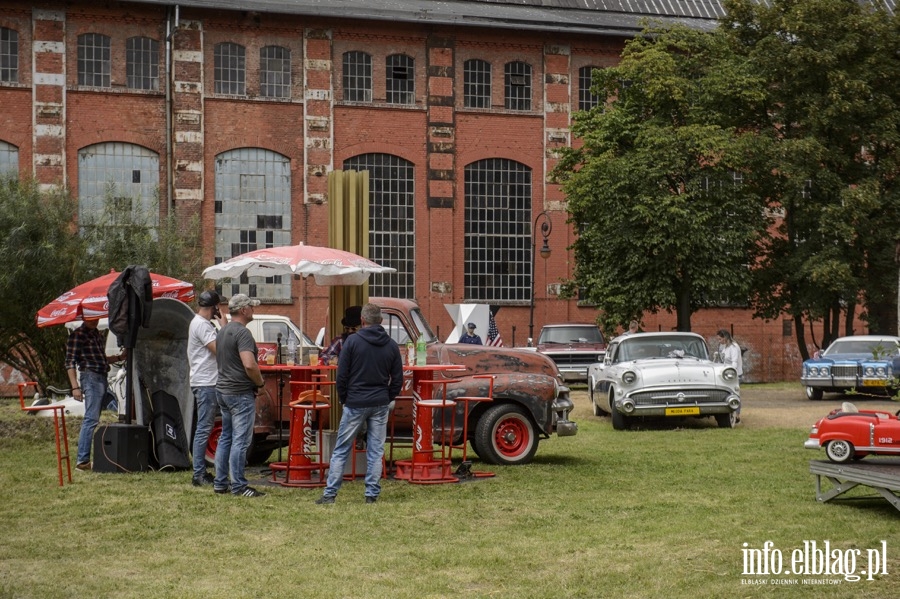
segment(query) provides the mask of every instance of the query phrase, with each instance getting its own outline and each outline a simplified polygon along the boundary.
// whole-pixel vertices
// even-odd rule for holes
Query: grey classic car
[[[732,428],[737,423],[736,412],[740,406],[738,374],[734,368],[710,360],[707,346],[703,336],[685,332],[668,332],[664,333],[639,333],[617,337],[610,344],[603,361],[589,366],[589,396],[595,416],[610,414],[614,430],[627,429],[635,417],[646,416],[673,417],[714,417],[719,427]]]

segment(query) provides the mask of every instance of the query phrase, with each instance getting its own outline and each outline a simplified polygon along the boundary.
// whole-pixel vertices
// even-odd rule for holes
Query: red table
[[[283,436],[282,423],[291,419],[290,407],[286,405],[295,400],[301,391],[299,385],[291,385],[291,399],[287,402],[283,401],[283,390],[285,383],[285,374],[290,382],[312,382],[314,375],[326,375],[338,367],[334,365],[318,365],[314,366],[298,364],[294,365],[278,364],[272,365],[259,363],[260,370],[263,375],[278,375],[274,382],[277,401],[277,410],[278,436],[280,441]],[[278,456],[278,462],[282,461],[281,445],[279,443]],[[267,380],[266,388],[270,387]]]
[[[437,372],[461,372],[465,370],[464,366],[452,364],[428,364],[423,366],[404,366],[404,372],[412,371],[413,402],[412,421],[413,427],[413,445],[412,460],[396,460],[395,478],[406,480],[415,483],[429,484],[451,482],[458,482],[458,478],[454,477],[451,473],[450,459],[441,455],[437,460],[434,455],[433,420],[433,410],[454,407],[456,403],[446,398],[446,384],[459,381],[455,379],[433,380]],[[435,385],[444,385],[442,399],[434,399],[434,389]]]

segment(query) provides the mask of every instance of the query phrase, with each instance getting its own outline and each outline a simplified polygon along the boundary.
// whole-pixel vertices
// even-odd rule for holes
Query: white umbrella
[[[249,276],[300,275],[305,278],[312,275],[318,285],[329,286],[347,285],[352,286],[364,284],[371,274],[396,272],[395,268],[383,267],[375,262],[351,252],[327,247],[305,245],[301,242],[297,245],[261,249],[235,256],[221,263],[206,268],[203,272],[203,276],[208,279],[236,278],[245,272]],[[300,322],[303,327],[303,302],[301,297],[300,306]]]

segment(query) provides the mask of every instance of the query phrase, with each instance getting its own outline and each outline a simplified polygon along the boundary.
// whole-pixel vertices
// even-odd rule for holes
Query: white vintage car
[[[617,337],[610,344],[603,361],[591,365],[588,372],[590,401],[595,415],[611,414],[613,428],[617,430],[627,429],[632,418],[642,416],[667,417],[698,417],[713,416],[720,427],[733,428],[737,421],[736,412],[740,406],[738,374],[734,368],[711,361],[705,339],[698,334],[683,332],[639,333]]]

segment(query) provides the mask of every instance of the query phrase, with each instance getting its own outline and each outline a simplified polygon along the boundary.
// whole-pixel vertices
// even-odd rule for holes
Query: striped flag
[[[490,346],[501,347],[503,344],[501,336],[492,313],[489,313],[489,326],[487,340],[487,345]]]

